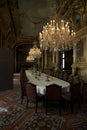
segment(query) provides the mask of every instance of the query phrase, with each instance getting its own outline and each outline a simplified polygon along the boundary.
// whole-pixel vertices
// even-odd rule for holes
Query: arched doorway
[[[16,73],[20,72],[20,69],[21,65],[26,63],[26,58],[28,54],[28,52],[33,45],[32,43],[25,43],[24,42],[17,44],[14,48],[14,72],[18,72]]]

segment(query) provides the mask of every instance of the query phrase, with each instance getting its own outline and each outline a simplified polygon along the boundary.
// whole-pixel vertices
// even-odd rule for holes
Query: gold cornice
[[[85,62],[80,62],[72,64],[72,68],[75,69],[75,68],[82,69],[87,69],[87,63]]]
[[[14,46],[16,46],[18,44],[22,43],[25,44],[23,43],[27,44],[25,43],[32,44],[33,44],[34,41],[38,41],[38,37],[28,36],[19,36],[16,41],[12,48],[14,48]]]
[[[20,36],[22,37],[18,37],[17,42],[26,41],[30,41],[34,38],[31,36],[26,36],[28,37],[24,36]]]
[[[85,27],[81,29],[76,33],[76,37],[78,38],[82,38],[83,36],[87,35],[87,26],[85,26]]]
[[[19,38],[18,36],[17,42],[21,42],[26,41],[24,42],[28,41],[31,41],[38,40],[38,38],[33,36],[20,36]]]
[[[87,37],[87,26],[85,26],[85,27],[81,29],[77,32],[76,31],[76,35],[74,39],[75,43],[79,42],[78,41],[82,40]],[[73,44],[75,45],[77,44]]]

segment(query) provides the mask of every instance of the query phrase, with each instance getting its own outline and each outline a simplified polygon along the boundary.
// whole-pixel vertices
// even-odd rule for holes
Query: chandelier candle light
[[[48,25],[43,26],[43,28],[42,32],[39,33],[40,48],[44,50],[47,50],[48,48],[52,50],[52,49],[62,51],[71,49],[73,45],[74,41],[75,33],[70,27],[68,22],[65,23],[64,20],[62,20],[58,23],[59,22],[55,22],[58,20],[51,20],[49,25],[49,23],[46,24]]]
[[[27,62],[34,62],[34,57],[32,55],[28,55],[26,59]]]
[[[36,45],[34,45],[33,48],[30,49],[29,54],[29,55],[35,57],[33,58],[37,58],[41,56],[41,52],[39,48],[38,49]]]
[[[37,59],[39,61],[37,61],[39,73],[40,76],[40,61],[41,53],[40,49],[36,46],[36,44],[30,49],[29,53],[29,57],[28,55],[27,60],[29,62],[34,62],[34,64]],[[35,73],[36,71],[36,66],[35,68]],[[35,64],[34,65],[35,67]]]

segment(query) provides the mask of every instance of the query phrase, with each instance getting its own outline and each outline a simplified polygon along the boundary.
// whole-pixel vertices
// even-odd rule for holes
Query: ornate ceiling
[[[69,21],[71,25],[75,30],[76,31],[81,28],[84,24],[86,25],[87,19],[86,18],[87,14],[86,5],[86,0],[38,0],[38,3],[37,0],[28,0],[22,1],[24,0],[18,0],[19,10],[20,19],[21,27],[21,33],[26,36],[29,36],[38,35],[38,32],[42,30],[43,25],[45,25],[48,21],[49,23],[50,17],[52,17],[54,14],[56,10],[59,19],[62,18],[60,19],[68,20]]]
[[[85,26],[87,26],[87,4],[86,0],[37,0],[2,0],[4,1],[0,1],[0,25],[1,41],[2,41],[0,46],[2,47],[6,46],[10,46],[16,42],[18,40],[22,40],[24,36],[25,37],[34,37],[38,36],[38,33],[42,30],[42,26],[46,24],[54,14],[55,10],[56,11],[59,19],[61,18],[70,22],[70,24],[75,31],[77,31],[84,27]]]
[[[86,0],[65,0],[63,3],[63,0],[60,0],[60,4],[58,2],[57,7],[57,12],[60,17],[64,19],[69,21],[76,31],[77,31],[82,28],[82,27],[87,25],[87,4]],[[55,0],[58,1],[59,1],[59,0]]]
[[[25,36],[35,36],[35,35],[37,36],[39,31],[43,30],[42,29],[42,26],[46,24],[49,20],[49,19],[53,12],[52,5],[56,4],[55,3],[55,1],[53,0],[38,0],[38,3],[37,0],[26,0],[22,2],[22,0],[18,0],[19,4],[19,11],[20,19],[21,29],[21,33]]]

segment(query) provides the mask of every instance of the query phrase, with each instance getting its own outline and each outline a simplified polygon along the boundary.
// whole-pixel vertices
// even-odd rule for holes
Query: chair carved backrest
[[[59,71],[57,70],[56,75],[57,79],[59,76]]]
[[[80,95],[81,87],[81,83],[76,83],[78,84],[72,84],[70,87],[70,92],[63,95],[62,94],[63,99],[64,99],[69,102],[71,109],[71,113],[75,112],[74,111],[74,103],[76,103],[77,102],[79,106],[79,109],[81,107],[80,104],[80,99],[81,93]]]
[[[58,78],[62,79],[63,77],[63,76],[62,72],[59,72],[59,77]]]
[[[87,83],[83,82],[81,82],[81,90],[82,92],[87,94]]]
[[[68,77],[68,75],[69,74],[65,73],[63,75],[63,80],[67,81]]]
[[[20,82],[27,82],[28,80],[28,79],[25,72],[26,69],[25,68],[21,68],[20,73]]]
[[[21,91],[21,104],[23,101],[23,97],[26,96],[26,92],[25,88],[26,84],[28,81],[28,80],[25,73],[25,68],[23,66],[20,71],[20,79]]]
[[[52,85],[46,86],[46,115],[47,113],[48,105],[49,103],[56,104],[58,107],[59,105],[59,111],[61,116],[61,86],[59,86],[55,84],[50,84]]]
[[[37,86],[31,83],[27,83],[26,86],[26,95],[28,96],[29,100],[36,100],[37,96],[36,87]]]
[[[71,100],[74,101],[78,100],[78,98],[80,98],[81,87],[81,83],[77,83],[75,84],[70,87],[71,95]]]
[[[54,71],[54,75],[52,76],[56,77],[56,75],[57,71]]]
[[[73,82],[73,75],[71,73],[68,77],[68,81],[71,85]]]
[[[86,84],[83,80],[81,83],[81,94],[83,103],[86,102],[87,102],[87,82]]]
[[[79,83],[80,82],[79,77],[78,75],[74,76],[73,77],[73,84]]]
[[[53,85],[46,86],[46,96],[47,100],[54,101],[58,101],[59,100],[60,102],[61,98],[61,86],[55,85],[57,84],[51,84]]]
[[[27,83],[26,86],[26,91],[27,99],[26,108],[28,108],[28,104],[30,101],[35,103],[36,108],[35,112],[37,113],[38,102],[42,101],[43,99],[43,95],[37,93],[37,87],[36,89],[37,86],[36,85],[31,83]]]

